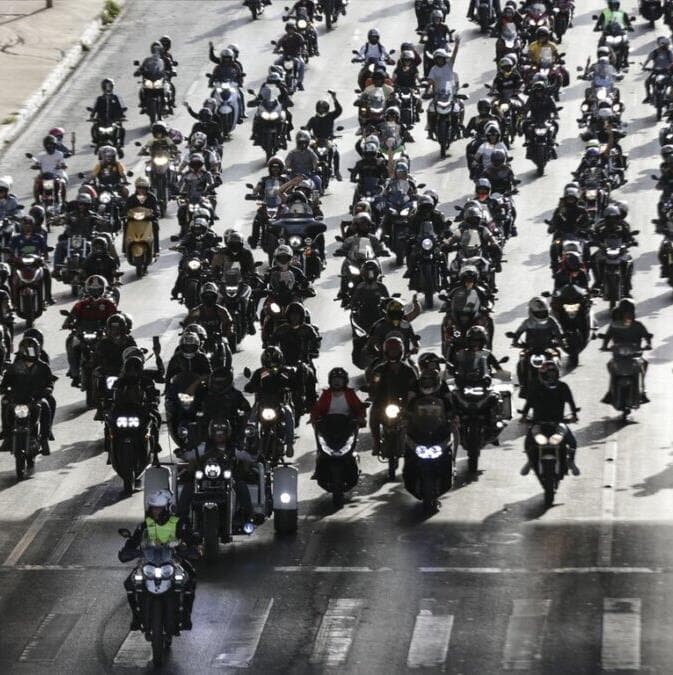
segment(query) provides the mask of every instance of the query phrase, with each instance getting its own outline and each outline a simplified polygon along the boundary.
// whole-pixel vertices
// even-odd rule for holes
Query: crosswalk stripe
[[[150,643],[146,641],[144,634],[140,631],[130,631],[120,647],[113,661],[113,666],[121,668],[129,668],[144,669],[152,658],[152,653]]]
[[[541,650],[545,632],[546,619],[551,605],[551,600],[520,599],[513,602],[513,610],[508,623],[502,662],[503,670],[529,670],[535,663],[539,663],[541,659]]]
[[[224,638],[225,650],[214,657],[212,665],[216,667],[248,668],[255,655],[260,639],[273,604],[273,598],[243,601],[239,604],[230,620]]]
[[[603,670],[639,670],[641,665],[641,600],[637,598],[604,598],[603,631],[601,662]]]
[[[444,664],[447,656],[454,619],[454,615],[450,613],[447,606],[437,607],[435,599],[421,599],[419,612],[416,618],[407,658],[407,667],[411,668],[432,667],[439,667]]]
[[[81,613],[47,613],[26,645],[19,658],[19,662],[51,662],[55,660],[63,644],[81,616]]]
[[[364,603],[362,599],[331,599],[318,629],[309,663],[325,666],[338,666],[345,663],[352,644],[354,633],[358,623]]]

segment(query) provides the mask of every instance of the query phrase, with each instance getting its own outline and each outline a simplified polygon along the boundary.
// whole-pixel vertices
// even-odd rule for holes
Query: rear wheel
[[[163,615],[163,604],[159,601],[154,601],[152,607],[151,619],[152,643],[152,650],[153,662],[155,666],[159,666],[163,663],[164,655]]]
[[[126,496],[130,496],[133,495],[134,489],[134,485],[135,481],[133,475],[123,478],[123,491]]]

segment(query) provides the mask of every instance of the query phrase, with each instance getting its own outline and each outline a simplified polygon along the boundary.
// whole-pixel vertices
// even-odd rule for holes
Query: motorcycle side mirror
[[[510,357],[509,356],[505,356],[500,359],[499,359],[498,363],[503,364],[503,363],[507,363],[510,359]]]
[[[549,291],[545,291],[540,294],[543,297],[547,298],[551,297],[551,293]]]
[[[132,177],[134,174],[135,173],[131,170],[130,170],[126,172],[126,174],[128,177]]]
[[[515,333],[512,331],[507,331],[506,333],[505,331],[505,336],[511,339],[512,339],[515,337]]]
[[[83,172],[78,172],[78,178],[83,179],[84,179],[85,175]]]
[[[399,298],[401,297],[401,293],[397,292],[392,294],[391,297],[395,298]]]
[[[651,177],[653,180],[657,181],[661,180],[659,179],[661,178],[656,175],[652,174]]]
[[[142,146],[142,143],[139,141],[135,141],[134,144],[135,146],[140,147]]]
[[[250,369],[246,366],[243,370],[243,374],[246,379],[250,379],[252,374]]]
[[[68,310],[62,309],[58,311],[60,312],[59,313],[64,316],[69,316],[70,314],[70,312]]]
[[[140,64],[141,63],[137,60],[134,60],[133,63],[134,66],[139,66]]]
[[[270,43],[275,46],[277,43],[277,41],[273,40],[271,40]]]
[[[418,190],[419,189],[422,189],[426,187],[426,185],[425,183],[421,183],[417,185]]]
[[[335,238],[336,241],[341,243],[342,241],[343,243],[343,237],[339,236],[341,235],[336,235]]]
[[[179,235],[171,235],[170,237],[170,241],[172,242],[176,242],[180,240],[180,239]]]
[[[462,212],[463,208],[463,207],[456,205],[454,207],[455,211]]]
[[[640,230],[633,230],[631,233],[632,236],[635,236],[639,234],[640,232]]]
[[[359,89],[354,89],[354,93],[359,94],[363,92]]]
[[[548,225],[552,224],[551,223],[550,219],[544,219],[544,223]]]
[[[52,247],[48,246],[46,250],[48,251],[46,252],[52,252],[54,251],[54,247]]]
[[[605,339],[606,335],[605,333],[598,333],[597,336],[598,338]]]
[[[286,6],[284,8],[285,11],[289,12],[290,10],[290,8]]]
[[[359,52],[357,50],[353,49],[352,51],[352,55],[353,54],[357,56],[359,56]]]
[[[34,157],[32,153],[28,152],[26,152],[25,155],[26,158],[31,159]]]
[[[577,66],[576,69],[577,72],[582,72],[584,71],[584,67],[582,66]]]
[[[460,87],[463,88],[467,88],[471,85],[469,83],[465,83]]]
[[[254,267],[259,268],[257,267],[261,267],[265,264],[261,261],[255,261],[254,266]]]
[[[597,21],[598,19],[598,15],[592,15],[592,20]]]
[[[248,89],[247,92],[249,94],[255,96],[256,94],[256,92],[252,89]]]
[[[254,185],[250,183],[247,183],[245,184],[246,188],[250,189],[254,189]]]
[[[486,83],[484,84],[485,88],[486,88],[490,90],[493,87],[490,84]]]
[[[93,108],[90,107],[86,107],[86,110],[90,112],[93,112]]]
[[[558,57],[561,58],[566,56],[566,53],[564,52],[558,54]]]
[[[392,54],[396,53],[396,49],[391,49],[389,52],[389,54]]]
[[[119,528],[118,531],[119,535],[126,539],[128,539],[131,537],[131,533],[129,529],[125,528]]]
[[[343,131],[344,129],[344,127],[342,126],[337,126],[336,129],[336,131]]]

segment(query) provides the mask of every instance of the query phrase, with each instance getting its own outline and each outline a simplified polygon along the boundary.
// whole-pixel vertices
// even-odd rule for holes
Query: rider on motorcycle
[[[329,111],[329,102],[323,99],[316,102],[316,115],[309,119],[304,128],[311,133],[319,144],[327,144],[330,150],[330,157],[334,170],[334,174],[337,181],[341,181],[342,177],[340,173],[340,158],[338,150],[333,140],[335,132],[334,125],[336,119],[342,114],[343,110],[336,97],[336,93],[330,90],[328,92],[332,98],[334,105],[334,111]]]
[[[322,192],[322,180],[318,173],[318,167],[319,159],[313,150],[309,147],[311,139],[310,135],[306,131],[300,130],[296,135],[296,147],[289,152],[285,160],[285,169],[290,177],[300,176],[304,176],[311,179],[319,192]]]
[[[559,55],[556,44],[551,41],[551,33],[548,27],[544,26],[539,26],[536,31],[536,40],[530,43],[528,47],[528,57],[534,67],[539,67],[543,58],[548,54],[552,57],[552,63],[558,63]]]
[[[42,184],[42,177],[46,174],[52,174],[59,184],[61,202],[65,202],[66,196],[66,186],[68,181],[68,177],[65,171],[66,166],[64,153],[57,148],[57,142],[55,137],[51,135],[46,135],[43,140],[44,151],[40,152],[34,159],[34,166],[39,167],[39,173],[34,182],[33,191],[34,202],[38,203]]]
[[[10,193],[11,185],[11,177],[2,177],[0,180],[0,221],[4,220],[4,219],[17,217],[23,207],[19,202],[16,196],[12,193]]]
[[[427,77],[427,82],[426,97],[442,91],[448,85],[452,85],[456,91],[460,82],[457,74],[454,70],[454,66],[459,49],[460,43],[460,36],[456,36],[453,52],[450,57],[445,49],[439,49],[433,53],[433,58],[434,64],[430,70]],[[427,114],[427,123],[426,128],[430,140],[434,139],[435,113],[434,103],[429,104]]]
[[[557,121],[558,115],[556,104],[544,81],[536,81],[531,85],[529,97],[522,109],[523,122],[522,127],[526,140],[524,144],[527,148],[527,158],[530,158],[530,149],[533,139],[534,130],[536,126],[551,122],[552,141],[555,139],[558,132],[558,125]],[[557,158],[556,150],[553,146],[551,152],[553,159]]]
[[[124,145],[125,131],[121,123],[124,119],[127,108],[119,95],[114,93],[114,80],[110,78],[104,78],[101,82],[102,95],[98,96],[91,110],[90,118],[94,123],[91,129],[91,135],[93,143],[96,144],[97,140],[97,132],[98,126],[107,127],[118,123],[118,134],[119,154],[123,157],[123,151],[120,147]]]
[[[275,65],[282,65],[285,59],[293,59],[296,65],[297,75],[297,89],[303,91],[304,87],[303,82],[304,77],[305,65],[302,54],[307,45],[301,34],[297,31],[296,22],[292,20],[286,23],[285,28],[285,34],[278,39],[273,51],[274,55],[282,52],[282,56],[275,61]]]
[[[35,229],[34,219],[30,215],[22,216],[21,223],[21,232],[13,237],[10,241],[9,246],[15,259],[19,259],[23,256],[33,254],[41,256],[44,263],[48,262],[49,256],[46,238]],[[43,264],[43,282],[44,286],[45,302],[50,305],[54,303],[51,291],[51,274],[47,264]]]
[[[602,31],[604,27],[610,24],[616,23],[621,26],[624,30],[631,31],[633,30],[628,13],[620,9],[620,0],[607,0],[608,7],[602,10],[593,31],[598,32]]]
[[[117,149],[111,145],[101,146],[98,153],[99,161],[94,167],[91,172],[91,176],[95,180],[98,187],[109,187],[111,190],[116,191],[124,198],[128,197],[126,170],[124,166],[118,159]]]
[[[657,75],[662,74],[670,75],[673,70],[673,51],[671,48],[671,42],[669,38],[665,36],[661,36],[657,38],[657,47],[649,53],[646,60],[643,64],[643,70],[652,61],[652,71],[647,78],[645,82],[645,88],[646,96],[642,103],[650,103],[652,94],[652,86]]]
[[[604,209],[603,218],[595,225],[593,239],[599,245],[610,238],[620,239],[625,245],[631,245],[635,242],[628,223],[623,219],[619,207],[614,204],[610,204]],[[604,253],[599,249],[594,254],[592,258],[592,265],[595,281],[592,288],[601,288],[603,283],[604,265]],[[633,263],[630,255],[626,254],[622,262],[622,270],[624,281],[624,293],[627,298],[631,296]]]

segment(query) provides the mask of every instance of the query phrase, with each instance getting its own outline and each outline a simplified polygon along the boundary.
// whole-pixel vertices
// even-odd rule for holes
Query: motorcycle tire
[[[335,512],[343,508],[345,501],[344,493],[340,491],[336,491],[332,493],[332,502]]]
[[[426,515],[431,515],[435,513],[439,510],[439,504],[436,492],[435,482],[426,479],[421,482],[421,491],[423,511]]]
[[[15,467],[17,480],[20,481],[24,479],[25,475],[26,462],[25,461],[25,456],[24,451],[20,450],[15,452]]]
[[[258,17],[258,12],[257,8],[254,4],[254,3],[250,5],[250,9],[253,21],[254,19],[255,21]]]
[[[553,471],[549,468],[545,468],[541,477],[540,478],[544,491],[544,499],[545,507],[549,508],[553,505],[556,485],[555,477]]]
[[[219,551],[219,510],[216,508],[205,508],[204,506],[202,519],[203,523],[203,536],[206,562],[212,562],[217,559]]]
[[[388,479],[393,482],[396,478],[396,473],[399,463],[399,459],[396,457],[390,457],[388,460]]]
[[[432,291],[425,291],[424,296],[424,305],[425,309],[429,310],[433,309],[434,305],[434,295]]]
[[[146,267],[144,263],[140,262],[142,263],[137,263],[135,266],[137,276],[139,279],[143,277],[146,271]]]
[[[91,409],[96,406],[95,383],[92,373],[88,378],[86,385],[85,394],[85,401],[87,409]]]
[[[165,641],[163,631],[163,602],[160,600],[156,600],[152,603],[151,616],[151,639],[153,664],[158,667],[162,665],[164,658]]]
[[[79,297],[80,288],[79,284],[72,284],[71,287],[71,293],[72,297]]]
[[[325,13],[325,22],[326,30],[328,31],[332,30],[332,23],[333,23],[331,11],[330,12],[329,9]]]
[[[297,529],[298,514],[296,510],[273,510],[274,528],[275,532],[281,535],[293,534]]]
[[[134,491],[134,487],[135,481],[133,476],[129,477],[123,478],[123,493],[127,496],[132,496]]]

